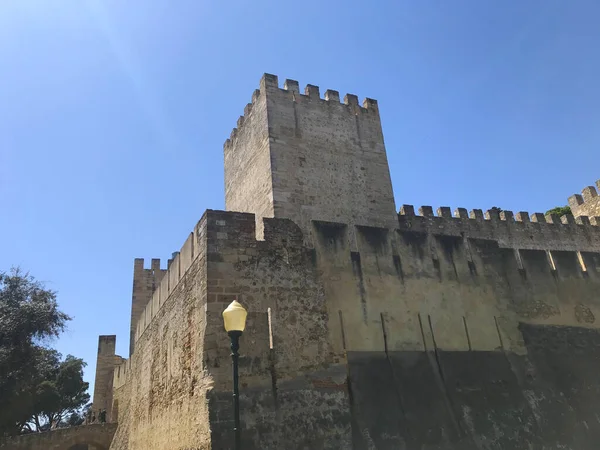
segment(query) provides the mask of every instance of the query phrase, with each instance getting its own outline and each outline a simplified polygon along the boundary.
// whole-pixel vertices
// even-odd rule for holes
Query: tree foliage
[[[47,355],[41,359],[43,362],[40,368],[38,379],[30,386],[31,390],[32,407],[29,412],[30,416],[25,426],[36,431],[55,428],[62,425],[68,421],[70,414],[78,413],[79,409],[89,401],[88,388],[88,383],[83,381],[83,368],[85,364],[81,359],[68,355],[65,360],[61,360],[61,355],[53,350],[46,350]]]
[[[552,214],[556,214],[560,217],[567,214],[572,214],[571,208],[568,206],[559,206],[549,210],[544,214],[547,215]]]
[[[58,309],[55,292],[47,289],[27,273],[23,273],[18,269],[13,269],[9,272],[0,272],[0,435],[15,434],[25,431],[38,431],[56,426],[66,420],[68,414],[78,410],[90,399],[87,393],[88,383],[83,382],[83,368],[85,364],[82,360],[69,355],[63,361],[60,354],[46,345],[50,339],[57,337],[64,329],[69,317]]]

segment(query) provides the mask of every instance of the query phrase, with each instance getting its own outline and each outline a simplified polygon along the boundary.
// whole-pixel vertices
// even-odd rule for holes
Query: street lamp
[[[245,328],[247,312],[240,303],[235,300],[223,311],[224,326],[231,340],[231,354],[233,365],[233,390],[234,412],[234,423],[235,445],[235,450],[241,450],[240,425],[239,398],[238,377],[239,339]]]

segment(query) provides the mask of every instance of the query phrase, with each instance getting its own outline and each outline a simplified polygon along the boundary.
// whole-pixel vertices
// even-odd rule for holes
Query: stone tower
[[[133,289],[130,328],[130,347],[129,356],[133,353],[135,346],[135,332],[138,321],[146,306],[149,303],[156,288],[159,284],[167,270],[160,269],[160,259],[152,259],[151,269],[144,269],[144,260],[138,257],[134,262]]]
[[[569,198],[569,205],[572,211],[572,214],[576,217],[582,216],[595,217],[600,216],[600,198],[595,186],[588,186],[582,190],[582,194],[576,194],[570,197]],[[596,180],[596,185],[600,190],[600,180]]]
[[[103,409],[107,411],[107,419],[109,422],[111,418],[114,369],[120,365],[125,359],[115,354],[116,342],[116,335],[100,335],[98,342],[98,348],[95,381],[93,397],[93,411],[98,418],[99,412]]]
[[[326,90],[324,99],[320,98],[319,87],[309,84],[301,95],[297,81],[286,79],[283,89],[279,88],[277,76],[265,74],[252,98],[224,146],[226,210],[256,214],[257,234],[262,237],[263,217],[289,218],[300,226],[309,241],[311,234],[310,220],[314,220],[391,228],[398,222],[377,101],[367,98],[360,107],[356,95],[347,94],[341,104],[338,91]]]

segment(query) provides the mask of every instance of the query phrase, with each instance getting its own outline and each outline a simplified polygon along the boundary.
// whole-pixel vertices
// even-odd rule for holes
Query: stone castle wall
[[[208,418],[206,402],[206,381],[203,374],[202,355],[202,342],[205,326],[205,315],[203,306],[206,288],[206,262],[202,232],[198,225],[188,237],[181,250],[170,263],[168,270],[142,315],[136,330],[136,344],[132,356],[114,371],[114,410],[118,416],[119,425],[111,449],[154,449],[177,448],[184,449],[209,448],[198,443],[209,441]]]
[[[582,190],[582,194],[577,194],[569,197],[569,205],[574,216],[600,216],[600,198],[595,186],[589,186]],[[596,181],[596,185],[600,190],[600,180]]]
[[[328,370],[323,361],[329,361],[323,292],[313,267],[305,262],[312,259],[313,251],[302,247],[302,235],[297,226],[287,220],[265,223],[265,241],[256,241],[255,215],[207,211],[193,233],[196,238],[198,252],[191,266],[138,336],[135,350],[131,358],[115,371],[115,397],[118,401],[119,428],[111,448],[122,449],[207,448],[229,448],[231,423],[231,370],[228,339],[223,329],[222,305],[229,302],[245,287],[241,300],[246,304],[254,298],[259,302],[249,307],[248,329],[242,340],[249,343],[242,355],[240,374],[243,386],[253,389],[261,399],[260,407],[271,408],[273,377],[280,366],[280,400],[289,399],[295,407],[282,409],[287,418],[289,432],[297,419],[304,398],[311,399],[311,406],[329,415],[331,401],[343,406],[347,403],[344,366]],[[268,305],[275,305],[275,297],[289,300],[291,321],[297,317],[295,332],[298,341],[286,341],[281,328],[269,338]],[[313,368],[317,364],[323,372],[314,382],[335,386],[332,392],[313,392],[313,382],[309,379],[287,375]],[[349,417],[337,423],[335,414],[327,423],[331,433],[348,441]],[[310,327],[299,309],[298,301],[308,308],[315,299],[321,303],[316,317],[308,316]],[[278,413],[273,410],[264,417],[265,410],[254,410],[253,418],[267,428]],[[278,260],[285,252],[288,239],[296,248],[296,253],[285,255],[286,264],[280,266]],[[297,428],[292,435],[294,439],[304,439],[305,430]],[[299,416],[306,422],[313,411],[305,408]],[[246,394],[242,399],[247,407],[254,401]],[[272,439],[283,439],[276,428],[272,433]],[[243,265],[246,269],[243,278],[235,270]],[[280,341],[276,351],[270,348],[270,341]],[[307,345],[319,335],[321,345]],[[286,320],[285,308],[281,308],[279,320]],[[259,267],[249,273],[247,269],[259,261]],[[262,435],[254,428],[254,441]],[[305,397],[295,398],[299,389]],[[290,384],[290,393],[285,392],[286,383]],[[322,349],[326,349],[322,357],[316,356]]]
[[[355,226],[357,250],[350,248],[348,224],[313,221],[314,246],[306,246],[300,228],[288,219],[265,219],[263,240],[256,239],[254,215],[208,210],[193,234],[201,236],[195,261],[139,338],[128,372],[132,384],[128,412],[119,407],[120,427],[112,448],[231,448],[231,382],[228,340],[222,325],[221,311],[236,295],[249,311],[248,327],[241,341],[240,379],[245,448],[389,448],[412,448],[416,445],[435,445],[439,448],[479,448],[477,442],[490,442],[490,448],[521,448],[524,442],[556,448],[591,448],[582,420],[594,431],[592,405],[600,388],[594,374],[600,366],[582,350],[598,342],[597,319],[600,309],[596,296],[600,281],[600,255],[582,250],[547,250],[504,248],[495,240],[479,236],[438,234],[435,230],[406,230],[407,217],[400,216],[399,229]],[[600,228],[590,225],[589,235],[597,238]],[[560,378],[574,370],[576,378]]]
[[[259,254],[247,260],[219,262],[218,280],[226,280],[230,294],[238,294],[250,311],[260,312],[271,307],[273,350],[251,355],[253,376],[261,372],[255,362],[274,358],[269,396],[268,375],[263,377],[263,391],[248,382],[244,407],[248,448],[351,448],[348,438],[359,448],[413,448],[427,444],[444,448],[479,448],[477,442],[490,441],[493,448],[523,448],[524,443],[559,448],[593,448],[593,439],[581,436],[586,426],[577,420],[592,421],[597,364],[580,349],[589,346],[591,353],[598,339],[596,319],[600,311],[595,292],[600,281],[600,259],[597,253],[506,248],[489,239],[356,226],[358,252],[348,246],[349,227],[345,224],[314,222],[315,249],[303,247],[299,235],[271,239],[268,263],[258,242]],[[209,303],[214,300],[216,339],[209,347],[219,346],[220,313],[230,298],[219,304],[219,293],[212,294],[209,268]],[[228,422],[219,436],[221,421],[211,421],[215,448],[228,448]],[[282,274],[284,268],[294,273],[311,273],[296,288]],[[225,389],[211,411],[226,411],[230,401]],[[294,229],[288,224],[269,219],[264,229]],[[262,278],[282,280],[286,288],[261,284]],[[559,378],[577,366],[578,375],[564,384]],[[310,399],[330,405],[330,411],[321,414]],[[335,416],[338,428],[314,422]],[[221,360],[227,357],[227,347],[221,344]],[[337,393],[337,402],[320,396]],[[238,258],[249,253],[242,245]],[[345,370],[350,375],[343,387]],[[247,344],[256,352],[255,341]],[[598,237],[598,227],[589,230]],[[306,415],[300,405],[309,405]],[[578,391],[580,382],[587,394]],[[228,380],[226,366],[222,378]],[[268,267],[263,275],[261,263]],[[321,319],[319,328],[312,322]]]
[[[207,216],[207,326],[204,344],[206,370],[211,380],[212,389],[208,392],[211,435],[211,448],[233,448],[232,436],[231,367],[227,337],[223,329],[222,311],[233,298],[237,297],[249,311],[249,319],[241,343],[240,372],[245,448],[348,448],[351,444],[345,357],[335,350],[330,339],[327,299],[315,260],[315,251],[303,245],[304,237],[298,225],[287,219],[264,219],[264,240],[256,241],[253,215],[212,210]]]

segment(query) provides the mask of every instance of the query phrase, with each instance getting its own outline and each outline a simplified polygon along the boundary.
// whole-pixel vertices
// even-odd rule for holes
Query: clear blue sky
[[[600,178],[600,26],[600,4],[597,0],[561,1],[308,1],[299,2],[168,0],[4,0],[0,1],[0,189],[3,217],[0,223],[0,270],[18,264],[59,292],[60,306],[75,319],[56,344],[60,350],[88,360],[87,379],[93,381],[98,334],[118,334],[118,352],[127,354],[133,263],[135,257],[167,259],[182,243],[205,209],[224,209],[222,146],[264,72],[321,86],[379,100],[397,207],[404,203],[487,209],[492,206],[535,212],[566,203],[567,197]]]

